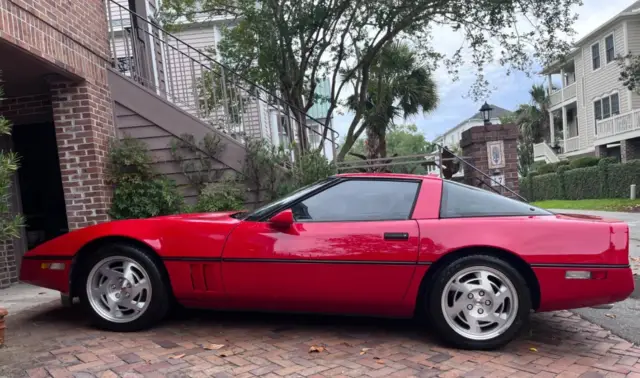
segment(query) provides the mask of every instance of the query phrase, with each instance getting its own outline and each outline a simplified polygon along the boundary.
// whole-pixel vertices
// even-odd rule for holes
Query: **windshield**
[[[244,217],[245,220],[257,220],[279,207],[286,205],[287,203],[291,203],[313,191],[325,185],[330,181],[334,179],[330,178],[309,185],[299,189],[277,200],[255,210]]]

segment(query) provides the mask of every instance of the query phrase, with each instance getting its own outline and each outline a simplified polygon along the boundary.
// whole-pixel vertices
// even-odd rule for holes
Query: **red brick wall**
[[[467,157],[467,161],[473,165],[479,170],[487,175],[491,176],[493,172],[490,172],[487,151],[487,142],[503,140],[504,142],[505,167],[498,170],[504,175],[507,187],[517,193],[519,192],[518,164],[517,148],[518,128],[514,125],[491,125],[487,126],[477,126],[463,132],[460,145],[463,150],[463,156]],[[481,179],[490,185],[491,181],[470,167],[464,167],[465,182],[475,186],[477,182],[476,177]],[[514,197],[510,192],[503,190],[503,194],[507,196]],[[495,188],[500,191],[501,188]]]
[[[107,150],[109,138],[114,136],[112,121],[111,102],[107,88],[85,82],[76,84],[65,81],[51,81],[53,112],[53,118],[55,123],[63,186],[70,230],[87,226],[108,220],[107,212],[110,205],[110,191],[105,179]]]
[[[52,121],[52,113],[51,98],[49,93],[35,95],[10,98],[0,100],[0,114],[12,122],[13,125],[30,124],[48,122]]]
[[[21,48],[25,54],[31,54],[50,64],[53,72],[61,68],[64,76],[48,78],[51,92],[20,109],[17,104],[7,104],[5,116],[12,117],[19,123],[30,123],[29,112],[42,116],[48,106],[45,98],[50,98],[52,111],[49,115],[55,125],[70,230],[108,220],[107,210],[110,205],[110,191],[105,182],[106,154],[108,138],[115,134],[111,97],[108,88],[106,67],[109,63],[105,0],[0,0],[0,39]],[[9,270],[12,263],[2,257],[9,249],[0,247],[0,272]]]

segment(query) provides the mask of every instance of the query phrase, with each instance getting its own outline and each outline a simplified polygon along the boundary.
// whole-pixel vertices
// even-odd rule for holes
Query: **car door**
[[[276,229],[268,222],[243,222],[230,235],[223,251],[222,276],[229,299],[238,307],[277,310],[308,311],[330,313],[352,313],[371,314],[388,312],[401,303],[416,268],[419,246],[419,226],[411,217],[421,181],[388,179],[340,179],[322,191],[300,199],[289,207],[294,213],[294,223],[289,229]]]

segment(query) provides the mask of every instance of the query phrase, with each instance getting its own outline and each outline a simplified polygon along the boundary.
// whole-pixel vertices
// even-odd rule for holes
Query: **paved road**
[[[615,304],[613,308],[609,310],[585,309],[580,309],[573,311],[588,320],[610,330],[617,335],[640,345],[640,261],[631,261],[631,265],[636,273],[636,290],[628,300]],[[554,212],[567,213],[572,213],[596,215],[609,218],[622,220],[629,224],[630,230],[630,257],[640,257],[640,213],[628,213],[593,211],[563,210],[553,210]]]

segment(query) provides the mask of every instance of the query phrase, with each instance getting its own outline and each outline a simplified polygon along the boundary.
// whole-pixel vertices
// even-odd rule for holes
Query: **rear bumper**
[[[538,279],[541,297],[538,311],[543,312],[547,311],[564,310],[602,305],[618,302],[626,299],[634,292],[634,282],[632,270],[627,266],[600,267],[596,268],[566,266],[568,267],[533,267],[534,271]],[[567,271],[589,271],[598,276],[598,279],[569,279],[565,277]]]
[[[26,256],[22,262],[20,273],[20,280],[30,284],[58,291],[65,294],[69,294],[69,282],[71,263],[71,259],[57,258],[40,258],[36,256]]]

